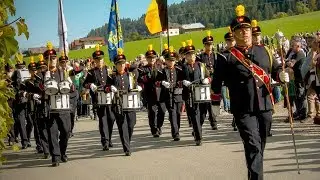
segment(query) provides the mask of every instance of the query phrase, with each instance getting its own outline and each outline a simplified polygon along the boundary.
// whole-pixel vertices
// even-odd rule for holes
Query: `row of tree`
[[[320,1],[314,0],[257,0],[231,0],[227,1],[223,0],[186,0],[179,3],[170,5],[168,8],[169,20],[170,23],[187,24],[196,22],[200,22],[209,29],[223,27],[229,25],[230,21],[235,15],[234,8],[240,3],[246,6],[246,15],[259,21],[283,17],[315,11],[320,9]],[[147,29],[144,22],[145,15],[142,15],[141,17],[135,20],[128,18],[120,19],[124,38],[124,41],[134,41],[148,38],[152,38]],[[90,37],[94,36],[105,37],[107,33],[108,24],[106,24],[101,27],[91,30],[87,36]]]

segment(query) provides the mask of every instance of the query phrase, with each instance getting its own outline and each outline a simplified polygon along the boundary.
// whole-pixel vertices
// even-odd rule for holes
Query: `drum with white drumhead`
[[[211,96],[210,85],[196,85],[198,86],[194,86],[194,97],[195,99],[194,98],[195,103],[202,103],[211,102]]]
[[[141,108],[140,99],[141,97],[140,92],[130,92],[126,94],[123,94],[122,97],[123,102],[122,100],[123,103],[122,106],[123,111],[139,111]]]
[[[70,98],[68,94],[60,94],[56,95],[51,95],[50,98],[50,111],[65,110],[70,110]]]
[[[113,92],[107,93],[106,93],[103,91],[98,91],[96,94],[97,100],[97,104],[100,105],[111,105],[112,103],[113,97],[114,99],[114,94]]]
[[[58,85],[57,81],[53,80],[50,80],[46,81],[44,85],[45,91],[46,94],[49,95],[54,95],[58,93],[59,91]]]
[[[23,83],[27,80],[31,78],[31,75],[28,69],[18,69],[17,72],[17,78],[19,82]]]
[[[70,91],[70,87],[71,85],[69,81],[63,81],[59,83],[59,85],[60,93],[65,94],[69,93]]]

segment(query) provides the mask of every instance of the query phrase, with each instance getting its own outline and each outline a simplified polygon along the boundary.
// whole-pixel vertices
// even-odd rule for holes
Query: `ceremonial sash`
[[[257,80],[262,83],[266,88],[267,89],[271,99],[272,105],[274,105],[274,98],[272,93],[271,80],[269,76],[262,68],[255,64],[244,56],[240,51],[235,48],[231,48],[231,50],[230,51],[233,56],[236,57],[237,61],[238,61],[243,65],[252,73],[256,80]]]

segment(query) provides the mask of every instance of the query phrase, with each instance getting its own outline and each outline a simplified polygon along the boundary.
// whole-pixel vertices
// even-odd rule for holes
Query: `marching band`
[[[7,81],[14,88],[16,95],[11,102],[15,124],[9,135],[9,143],[17,140],[19,134],[23,149],[30,147],[30,136],[33,128],[37,152],[43,154],[45,159],[52,158],[52,166],[59,166],[59,162],[68,162],[67,150],[69,138],[72,137],[78,98],[82,99],[83,103],[94,106],[94,115],[98,118],[102,149],[107,152],[113,145],[111,140],[114,123],[116,122],[125,156],[130,156],[132,152],[131,142],[136,122],[136,113],[143,108],[142,99],[146,102],[150,130],[153,137],[157,138],[161,136],[166,111],[168,111],[172,137],[173,141],[181,141],[179,132],[182,112],[185,108],[196,146],[202,145],[202,126],[207,115],[213,130],[218,129],[216,116],[219,115],[221,94],[224,87],[230,93],[230,108],[225,102],[225,111],[231,111],[234,117],[232,124],[235,131],[239,130],[244,146],[249,179],[263,179],[263,156],[267,137],[270,133],[274,100],[271,88],[271,78],[283,83],[289,82],[289,74],[281,70],[281,66],[270,54],[270,50],[262,43],[261,30],[256,21],[244,15],[244,6],[237,6],[237,17],[231,22],[229,31],[223,36],[227,45],[221,52],[213,50],[214,39],[209,32],[202,41],[205,51],[198,56],[191,39],[184,43],[177,53],[172,46],[166,45],[162,54],[163,61],[150,44],[145,55],[148,63],[143,66],[129,65],[122,49],[118,49],[118,53],[113,60],[114,68],[105,64],[104,53],[98,44],[92,55],[94,62],[88,60],[85,67],[69,66],[69,58],[63,53],[57,59],[57,53],[49,42],[48,50],[39,56],[40,60],[36,64],[32,59],[27,69],[25,62],[17,62],[16,69],[12,74],[12,67],[6,65]],[[82,81],[76,75],[81,74]]]

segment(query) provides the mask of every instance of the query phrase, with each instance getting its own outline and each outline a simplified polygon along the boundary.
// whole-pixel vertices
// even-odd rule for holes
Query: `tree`
[[[310,12],[310,9],[302,2],[297,2],[296,5],[296,10],[297,14],[302,14]]]
[[[279,12],[273,15],[273,19],[281,18],[286,17],[288,17],[288,14],[284,12]]]
[[[208,29],[213,29],[214,28],[214,24],[212,23],[208,23],[206,27]]]
[[[0,69],[1,73],[0,80],[0,137],[0,163],[5,159],[2,155],[2,151],[5,149],[5,145],[2,139],[6,138],[9,130],[13,124],[13,120],[11,116],[11,110],[8,104],[8,99],[14,97],[14,94],[12,88],[9,88],[6,79],[6,77],[2,75],[5,73],[4,67],[7,62],[11,65],[12,57],[17,61],[22,61],[23,56],[18,51],[19,49],[18,42],[15,38],[16,35],[21,36],[23,33],[28,40],[29,34],[27,25],[25,23],[25,19],[19,18],[12,22],[8,23],[8,18],[15,15],[16,9],[14,4],[14,0],[5,0],[0,2]]]
[[[317,1],[315,0],[308,0],[309,8],[312,12],[313,11],[317,10]]]

